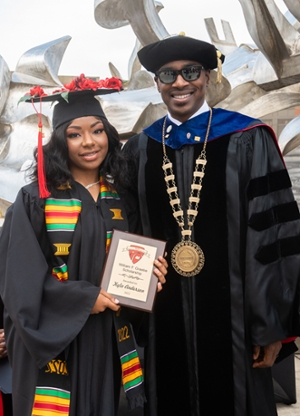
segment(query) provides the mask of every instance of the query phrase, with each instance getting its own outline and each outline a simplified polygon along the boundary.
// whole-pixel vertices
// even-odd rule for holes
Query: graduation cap
[[[218,73],[217,82],[220,82],[221,76],[221,66],[224,61],[225,56],[210,43],[186,36],[183,33],[176,36],[171,36],[156,42],[147,45],[138,52],[138,56],[141,63],[148,71],[155,73],[164,65],[170,62],[181,60],[188,60],[197,62],[205,67],[205,69],[213,69],[218,68]]]
[[[122,88],[122,81],[118,78],[107,78],[104,80],[95,81],[91,79],[85,78],[84,73],[75,78],[68,84],[64,84],[63,88],[53,91],[52,95],[47,95],[41,87],[37,86],[33,88],[18,101],[32,103],[39,118],[38,147],[37,164],[38,162],[38,179],[40,198],[47,198],[50,194],[46,185],[43,157],[42,144],[42,102],[57,102],[53,110],[52,123],[54,130],[63,124],[77,118],[88,116],[94,116],[106,119],[106,117],[99,101],[94,97],[97,95],[104,95],[120,91]],[[39,111],[35,108],[35,103],[39,103],[40,107]]]

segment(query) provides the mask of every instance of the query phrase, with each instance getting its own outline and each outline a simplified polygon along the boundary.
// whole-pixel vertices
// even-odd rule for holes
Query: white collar
[[[192,115],[189,119],[191,119],[207,111],[209,111],[209,107],[206,101],[205,100],[203,104],[199,109],[199,110]],[[176,119],[175,119],[171,116],[169,112],[168,113],[168,118],[175,124],[179,126],[183,123]]]

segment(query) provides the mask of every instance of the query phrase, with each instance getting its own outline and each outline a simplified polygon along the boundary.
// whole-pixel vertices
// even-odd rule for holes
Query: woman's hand
[[[155,267],[154,272],[159,281],[157,285],[157,292],[159,292],[162,290],[163,286],[162,286],[166,281],[165,277],[167,273],[168,264],[166,260],[166,259],[161,256],[159,256],[154,262]]]
[[[0,358],[5,358],[3,357],[7,356],[6,342],[5,341],[4,329],[0,329]]]
[[[119,301],[112,295],[108,294],[105,290],[101,289],[99,294],[94,305],[92,309],[91,314],[97,314],[104,311],[108,308],[114,311],[118,311],[120,307],[119,305]]]
[[[282,342],[278,341],[263,347],[258,346],[254,346],[253,349],[253,368],[263,368],[272,367],[282,347]]]

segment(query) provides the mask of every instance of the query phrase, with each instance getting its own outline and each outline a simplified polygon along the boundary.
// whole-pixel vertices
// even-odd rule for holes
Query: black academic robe
[[[5,357],[0,360],[0,376],[1,384],[0,388],[1,390],[0,394],[2,395],[3,409],[3,416],[12,416],[12,407],[11,384],[11,370],[7,355]],[[0,297],[0,328],[3,328],[3,319],[4,307],[2,299]],[[2,388],[4,384],[5,388]],[[0,234],[1,236],[1,229]]]
[[[218,109],[213,111],[212,129],[207,146],[207,164],[200,197],[199,212],[194,225],[192,239],[204,250],[205,264],[200,274],[190,277],[182,277],[169,265],[167,281],[157,299],[151,320],[146,369],[148,376],[148,416],[199,416],[276,416],[271,369],[252,369],[252,345],[263,346],[299,333],[298,322],[299,275],[300,269],[300,228],[299,213],[291,188],[291,183],[275,141],[268,128],[261,125],[253,128],[254,121],[246,120],[240,131],[225,127],[227,114]],[[153,137],[148,137],[143,133],[128,140],[124,150],[136,161],[137,173],[135,184],[139,200],[144,234],[167,241],[168,260],[175,244],[180,241],[179,228],[173,216],[166,190],[162,168],[161,120],[148,129]],[[168,133],[175,149],[167,146],[167,154],[172,162],[182,207],[186,210],[195,162],[201,150],[205,130],[197,134],[197,120],[193,120],[191,130],[197,136],[195,142],[188,134],[182,146],[176,148],[176,141],[181,140],[179,131],[189,132],[189,121]],[[208,115],[198,116],[201,123],[207,126]],[[238,118],[232,113],[228,113],[231,120]]]
[[[132,203],[130,212],[120,200],[110,199],[95,202],[88,191],[78,183],[73,183],[71,189],[58,192],[58,198],[65,199],[74,198],[81,201],[82,207],[75,230],[72,234],[70,252],[67,260],[68,272],[68,280],[60,281],[52,276],[52,268],[55,261],[49,238],[46,231],[44,201],[39,198],[37,184],[33,183],[21,189],[14,204],[7,211],[0,242],[0,258],[1,292],[6,310],[5,331],[9,357],[13,370],[13,400],[14,416],[30,416],[39,372],[51,360],[58,356],[67,359],[67,368],[70,376],[71,404],[70,416],[89,416],[93,415],[110,416],[117,414],[117,406],[120,387],[120,360],[117,352],[116,339],[113,323],[113,312],[108,309],[104,312],[94,315],[90,313],[98,295],[101,276],[106,254],[106,246],[107,232],[115,228],[127,231],[138,219]],[[55,239],[55,232],[51,235],[52,243]],[[120,209],[116,216],[114,208]]]

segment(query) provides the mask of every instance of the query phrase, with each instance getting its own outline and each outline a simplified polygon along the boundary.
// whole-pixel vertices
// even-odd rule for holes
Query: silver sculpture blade
[[[289,122],[282,131],[278,140],[279,146],[284,156],[291,152],[300,145],[300,115]]]
[[[2,124],[0,122],[0,162],[3,162],[7,156],[9,152],[9,144],[10,146],[9,140],[9,136],[11,132],[12,129],[10,125]]]
[[[161,115],[156,109],[164,107],[163,112],[166,115],[166,107],[162,102],[161,97],[155,86],[136,90],[122,91],[118,94],[112,94],[101,97],[100,101],[106,115],[109,120],[117,129],[123,140],[141,131],[142,128],[154,121],[153,117],[157,116],[157,118]],[[145,109],[150,105],[150,103],[154,112],[151,114],[147,109],[147,118],[145,115]],[[141,125],[140,119],[143,118],[145,124]],[[139,125],[140,130],[135,129]]]
[[[95,0],[94,5],[94,14],[96,22],[101,26],[105,28],[112,29],[118,28],[130,24],[133,30],[140,42],[143,46],[161,39],[169,35],[159,17],[154,0]]]
[[[10,73],[9,68],[7,64],[0,54],[0,117],[1,115],[4,107],[9,93],[10,81]]]
[[[300,83],[292,86],[287,87],[276,90],[263,95],[239,110],[245,114],[251,114],[252,117],[256,117],[258,118],[263,117],[276,111],[292,108],[298,105],[300,100]]]
[[[300,22],[300,0],[283,0],[289,10],[296,19]]]
[[[204,19],[206,27],[211,39],[211,42],[226,56],[232,53],[237,49],[237,45],[233,34],[229,22],[222,20],[221,21],[222,26],[225,37],[225,40],[221,40],[217,32],[213,17]]]
[[[126,89],[131,89],[135,88],[136,82],[136,78],[135,74],[139,71],[141,70],[141,65],[138,58],[137,53],[142,46],[140,41],[138,37],[137,36],[134,48],[129,59],[128,66],[128,82],[126,85]],[[154,1],[156,12],[159,13],[159,11],[164,8],[163,7],[162,3],[158,1]],[[149,86],[147,82],[144,87],[147,88]],[[110,73],[114,76],[114,71]],[[120,78],[122,78],[121,75]]]
[[[283,15],[278,8],[273,0],[239,0],[243,9],[248,30],[254,41],[261,51],[262,55],[257,61],[254,75],[254,79],[257,84],[268,91],[290,85],[300,81],[300,74],[298,69],[300,64],[300,43],[299,34],[296,30]]]
[[[70,35],[63,37],[41,45],[35,47],[27,51],[19,60],[15,71],[12,76],[12,81],[18,83],[24,83],[53,86],[62,85],[57,75],[61,62],[62,58],[71,39]]]

